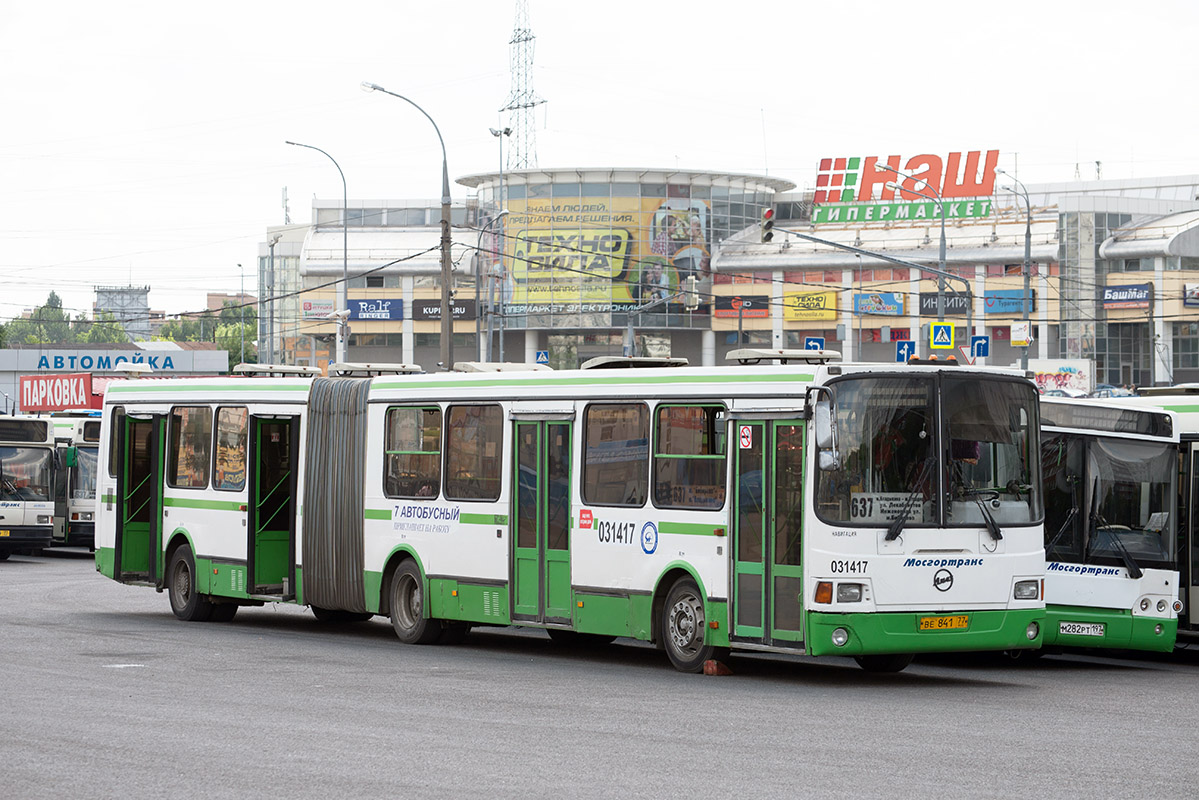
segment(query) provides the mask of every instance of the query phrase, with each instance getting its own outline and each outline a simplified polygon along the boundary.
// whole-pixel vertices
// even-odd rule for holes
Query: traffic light
[[[694,275],[688,275],[685,281],[685,288],[683,294],[683,304],[685,309],[689,311],[694,311],[700,306],[700,300],[698,290],[698,278]]]
[[[773,208],[768,207],[762,211],[760,238],[761,243],[771,242],[773,238],[774,216],[775,213]]]

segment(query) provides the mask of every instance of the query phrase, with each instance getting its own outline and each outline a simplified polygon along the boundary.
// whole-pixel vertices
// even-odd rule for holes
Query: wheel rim
[[[192,583],[190,571],[185,560],[180,559],[172,572],[171,587],[171,595],[175,602],[177,608],[184,608],[190,600],[192,589]]]
[[[688,593],[680,596],[670,610],[667,627],[669,640],[677,654],[685,658],[693,657],[699,650],[702,645],[703,610],[696,595]]]
[[[404,574],[399,577],[395,599],[397,618],[404,629],[410,630],[417,625],[422,615],[422,603],[421,588],[418,582],[410,575]]]

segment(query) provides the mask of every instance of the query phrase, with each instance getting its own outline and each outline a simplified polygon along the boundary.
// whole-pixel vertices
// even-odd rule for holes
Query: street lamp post
[[[274,306],[273,302],[274,296],[274,248],[281,238],[280,234],[275,234],[268,239],[268,250],[269,248],[267,290],[270,294],[267,303],[267,333],[268,343],[267,348],[268,364],[273,364],[275,359],[274,346]]]
[[[422,108],[410,99],[373,83],[362,81],[361,88],[366,92],[378,91],[405,101],[422,113],[432,124],[438,137],[442,152],[441,240],[441,359],[442,369],[453,370],[453,324],[451,303],[452,281],[450,252],[451,244],[450,231],[451,201],[445,145],[439,129],[432,117]]]
[[[492,136],[497,138],[499,155],[499,167],[498,208],[505,209],[503,145],[504,138],[509,136],[513,132],[511,127],[498,128],[488,128]],[[489,314],[487,336],[487,360],[490,361],[492,331],[491,318],[494,314],[494,306],[492,305],[494,294],[489,291]],[[503,348],[504,326],[504,318],[501,310],[499,317],[500,323],[500,341],[499,346],[500,362],[504,360]],[[499,256],[500,261],[499,280],[503,280],[503,246],[501,246]],[[502,286],[501,282],[500,298],[503,302]],[[506,209],[501,213],[507,214]]]
[[[342,179],[343,187],[342,223],[343,231],[343,274],[338,291],[338,309],[348,309],[348,196],[344,174],[337,162],[329,153],[317,147],[287,140],[286,144],[314,150],[323,154],[332,161]],[[336,358],[339,363],[347,361],[345,334],[345,318],[338,316],[336,328]]]
[[[1030,281],[1031,275],[1031,202],[1026,188],[1023,183],[1013,176],[1009,175],[1001,168],[997,167],[994,171],[999,175],[1005,175],[1013,181],[1014,186],[1001,186],[1002,190],[1011,192],[1018,197],[1022,197],[1026,206],[1026,223],[1024,255],[1024,261],[1022,269],[1023,280],[1022,317],[1026,324],[1030,321],[1031,291]],[[1021,368],[1027,370],[1028,366],[1028,354],[1031,344],[1024,346],[1021,362]]]
[[[240,319],[239,324],[241,342],[239,356],[239,361],[244,362],[245,351],[244,348],[244,312],[245,308],[244,293],[244,272],[242,264],[238,263],[241,287],[238,302]]]
[[[479,359],[490,361],[490,336],[488,332],[486,355],[484,353],[481,322],[480,285],[482,277],[483,253],[481,246],[481,242],[483,235],[490,226],[509,213],[507,209],[503,209],[486,223],[480,231],[476,248],[475,300],[476,312],[476,342]],[[488,273],[489,279],[488,301],[489,313],[493,294],[490,288],[490,280],[491,270],[489,265]]]
[[[942,195],[925,180],[913,176],[888,165],[876,162],[874,166],[876,172],[888,171],[915,182],[923,184],[934,196],[940,212],[940,236],[938,268],[942,273],[946,272],[946,211]],[[944,321],[945,305],[945,277],[941,274],[938,278],[938,295],[937,306],[939,322]],[[908,189],[904,189],[897,184],[892,185],[902,193],[906,191],[929,200],[934,200],[923,193]],[[972,335],[974,331],[970,330],[967,335]]]

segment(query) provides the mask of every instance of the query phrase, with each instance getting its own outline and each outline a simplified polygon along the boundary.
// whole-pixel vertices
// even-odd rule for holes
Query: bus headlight
[[[1026,636],[1030,641],[1036,639],[1039,634],[1039,626],[1037,622],[1030,622],[1026,629]]]
[[[81,521],[93,521],[93,512],[82,512],[80,516]]]
[[[45,524],[51,524],[52,520],[51,515],[37,515],[36,520],[36,524],[42,525]]]
[[[1014,591],[1014,599],[1019,600],[1034,600],[1038,599],[1039,589],[1037,580],[1024,580],[1015,582]]]
[[[848,642],[849,636],[848,632],[843,628],[837,627],[831,634],[831,642],[837,647],[843,647]]]
[[[852,603],[861,601],[863,594],[863,585],[856,583],[837,583],[836,599],[838,603]]]

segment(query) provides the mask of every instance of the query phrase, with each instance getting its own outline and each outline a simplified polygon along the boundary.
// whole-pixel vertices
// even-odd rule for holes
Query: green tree
[[[257,363],[257,354],[254,342],[256,332],[255,327],[248,324],[244,326],[237,323],[218,324],[216,331],[216,343],[219,347],[228,351],[231,366],[241,363]]]
[[[121,343],[129,341],[129,337],[122,326],[110,312],[97,312],[95,319],[89,320],[82,313],[76,317],[73,326],[78,341],[89,343]]]
[[[61,300],[53,290],[49,295],[46,303],[34,309],[29,318],[16,318],[9,323],[8,340],[15,343],[32,344],[68,344],[76,341],[69,316],[63,308]]]

